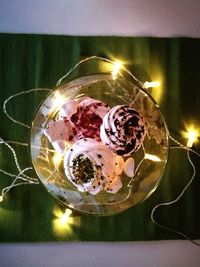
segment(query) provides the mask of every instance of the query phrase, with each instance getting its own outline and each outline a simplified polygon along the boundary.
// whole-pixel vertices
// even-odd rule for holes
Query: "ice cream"
[[[62,120],[51,120],[48,124],[48,126],[44,129],[44,133],[47,137],[56,151],[59,153],[63,153],[68,146],[72,145],[75,141],[75,136],[73,131],[75,131],[75,130],[70,122],[71,121],[65,120],[65,121],[61,119]]]
[[[68,100],[65,104],[60,107],[57,118],[59,119],[51,120],[44,131],[44,133],[48,138],[54,148],[57,152],[62,153],[66,150],[64,149],[78,140],[84,138],[92,138],[100,142],[100,127],[103,121],[103,118],[110,109],[107,104],[89,97],[81,97],[83,98],[72,100]]]
[[[64,159],[63,164],[66,177],[79,191],[89,193],[95,195],[102,191],[113,193],[118,192],[122,186],[121,178],[122,170],[131,178],[134,174],[134,160],[126,160],[126,165],[122,156],[128,156],[139,149],[145,137],[146,131],[145,122],[141,114],[132,107],[124,105],[118,105],[110,109],[107,104],[98,100],[88,97],[82,97],[82,98],[66,101],[60,108],[55,119],[49,122],[44,132],[47,137],[56,151],[64,155]]]
[[[77,132],[77,134],[76,139],[87,138],[93,138],[98,141],[100,141],[100,127],[103,121],[103,118],[105,115],[110,109],[107,104],[98,100],[88,97],[84,97],[77,100],[70,101],[65,104],[61,107],[60,113],[60,117],[69,119],[74,126]]]
[[[116,193],[122,186],[120,175],[123,169],[123,161],[122,157],[116,155],[103,144],[99,142],[94,139],[88,138],[83,139],[79,140],[65,153],[64,160],[64,167],[65,173],[70,182],[81,192],[88,192],[95,195],[101,191],[104,190],[111,193]]]
[[[103,143],[116,154],[126,156],[131,154],[139,149],[144,139],[146,133],[144,117],[131,107],[124,105],[117,105],[112,108],[103,118],[103,123],[100,128],[100,136]]]

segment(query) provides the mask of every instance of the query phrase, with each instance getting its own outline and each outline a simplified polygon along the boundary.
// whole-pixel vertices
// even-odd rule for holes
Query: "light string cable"
[[[182,149],[187,151],[187,156],[190,163],[193,169],[193,173],[191,178],[187,184],[183,189],[177,198],[171,201],[158,204],[152,209],[151,214],[151,219],[153,223],[160,227],[164,229],[175,233],[189,240],[196,245],[200,246],[198,242],[191,240],[188,236],[181,232],[169,227],[163,225],[157,222],[154,217],[155,213],[157,209],[163,206],[168,206],[173,204],[179,201],[182,197],[185,192],[193,181],[196,175],[196,169],[190,157],[189,151],[195,154],[200,158],[200,154],[190,148],[185,146],[175,139],[169,134],[169,138],[177,144],[177,146],[173,146],[169,149]],[[15,163],[19,172],[18,175],[10,173],[0,169],[0,173],[1,172],[11,177],[15,177],[15,178],[11,185],[7,187],[2,190],[2,197],[12,188],[19,185],[26,184],[38,183],[38,179],[26,175],[25,172],[32,169],[32,167],[28,167],[22,170],[21,169],[18,162],[15,150],[8,143],[24,146],[28,146],[28,144],[10,140],[11,141],[4,141],[1,137],[0,143],[4,143],[11,151],[13,155]],[[13,95],[6,99],[3,105],[3,110],[8,119],[17,124],[29,129],[30,126],[13,118],[7,111],[7,105],[10,100],[20,95],[27,94],[32,92],[45,91],[50,91],[50,89],[41,88],[32,89],[27,91],[23,91],[19,93]],[[59,86],[63,81],[65,79],[75,70],[82,64],[88,61],[97,59],[106,62],[110,63],[114,65],[116,63],[109,59],[103,57],[95,56],[91,56],[81,60],[63,76],[57,81],[56,86]],[[122,65],[120,68],[130,75],[143,89],[145,89],[144,84],[139,80],[128,70]],[[23,181],[17,183],[15,182],[19,179]]]
[[[92,56],[85,58],[81,60],[76,64],[75,64],[73,68],[72,68],[64,75],[57,81],[56,86],[60,86],[64,79],[65,79],[74,71],[82,64],[89,61],[94,60],[98,60],[106,62],[111,64],[114,65],[116,64],[116,62],[107,58],[102,57],[98,56]],[[139,80],[127,69],[122,65],[119,67],[132,77],[134,81],[136,81],[144,90],[144,84]],[[130,196],[131,192],[132,185],[131,184],[133,179],[132,178],[128,185],[129,189],[128,195],[123,199],[120,201],[115,203],[119,203],[123,202]],[[139,168],[141,163],[143,162],[144,158],[143,158],[137,167],[137,168],[135,171],[136,174]],[[86,203],[89,204],[93,204],[91,203]],[[135,174],[134,177],[135,179]],[[144,147],[143,148],[144,150]],[[107,204],[108,206],[108,203]]]
[[[185,234],[171,227],[166,226],[156,221],[155,217],[155,213],[159,208],[169,206],[174,204],[178,202],[183,196],[187,190],[194,180],[196,175],[196,168],[190,156],[190,152],[194,154],[198,157],[200,158],[200,154],[194,150],[189,147],[182,144],[177,140],[174,138],[169,134],[169,138],[175,143],[178,145],[174,146],[170,146],[170,148],[171,150],[176,149],[182,149],[186,151],[188,160],[193,170],[192,175],[190,179],[186,185],[184,187],[178,196],[174,199],[170,201],[157,204],[158,205],[154,206],[151,212],[151,221],[156,225],[163,229],[174,233],[180,236],[198,246],[200,246],[200,243],[190,238]]]
[[[22,185],[31,184],[39,184],[39,181],[35,179],[35,181],[30,179],[25,178],[21,176],[19,175],[21,175],[28,170],[32,170],[32,167],[28,167],[24,169],[17,175],[18,176],[14,175],[15,178],[12,183],[8,186],[2,189],[2,194],[1,196],[3,200],[5,196],[10,190],[11,189],[18,186]],[[22,180],[21,182],[17,182],[19,179]]]
[[[32,170],[34,169],[31,167],[27,167],[23,169],[22,170],[18,161],[17,154],[15,150],[11,145],[12,144],[21,146],[26,147],[28,147],[28,143],[20,142],[12,140],[4,140],[4,139],[0,137],[0,144],[2,144],[6,146],[11,152],[14,160],[15,165],[18,171],[18,174],[11,173],[0,168],[0,172],[12,178],[15,178],[12,183],[8,186],[2,189],[0,197],[1,202],[2,201],[4,197],[8,192],[11,188],[26,184],[37,184],[39,183],[38,178],[32,177],[24,173],[27,171]],[[14,123],[19,125],[28,129],[30,128],[30,126],[18,120],[17,120],[8,113],[7,109],[7,105],[10,101],[18,96],[28,94],[34,92],[46,91],[50,91],[52,89],[42,88],[34,88],[36,89],[31,89],[26,91],[22,91],[18,93],[12,95],[5,100],[3,104],[3,111],[7,118]],[[18,180],[23,180],[19,182],[18,181]]]
[[[50,91],[50,89],[44,88],[33,88],[35,89],[31,89],[26,91],[22,91],[18,93],[12,95],[5,100],[3,104],[3,111],[4,113],[8,118],[10,120],[16,124],[17,124],[23,127],[30,129],[30,126],[13,118],[8,112],[7,109],[7,105],[11,100],[12,99],[16,98],[18,96],[28,94],[33,92],[46,91]]]
[[[186,151],[187,151],[187,156],[188,160],[192,167],[193,171],[192,175],[189,181],[186,185],[181,192],[178,197],[171,201],[158,204],[152,209],[151,214],[151,219],[153,223],[160,227],[164,229],[175,233],[183,237],[188,240],[189,240],[196,245],[200,246],[200,244],[197,242],[189,238],[188,236],[181,232],[169,227],[163,225],[155,221],[154,215],[158,208],[162,207],[163,206],[168,206],[173,204],[179,201],[192,183],[196,175],[196,168],[192,161],[190,157],[190,152],[194,153],[195,154],[200,158],[200,154],[199,154],[195,151],[189,147],[185,146],[171,136],[169,132],[168,131],[169,138],[177,144],[177,146],[171,147],[169,148],[172,149],[182,149]],[[104,61],[110,63],[114,65],[116,63],[115,62],[109,59],[97,56],[91,56],[79,61],[76,65],[72,68],[63,76],[59,79],[56,85],[59,86],[63,81],[66,78],[83,63],[84,63],[91,60],[95,60],[95,59]],[[142,88],[146,91],[144,83],[143,83],[139,80],[128,70],[123,66],[120,66],[120,68],[130,75]],[[154,104],[160,109],[159,105],[156,103]],[[137,169],[139,168],[140,164],[139,165]]]
[[[94,59],[102,61],[115,65],[116,62],[112,60],[102,57],[98,56],[91,56],[86,58],[85,58],[81,60],[72,68],[64,75],[57,81],[56,86],[59,86],[62,82],[65,79],[74,71],[82,64],[86,62],[92,60],[96,60]],[[127,69],[122,65],[121,64],[120,69],[122,69],[123,70],[131,76],[144,90],[144,84],[139,80]]]

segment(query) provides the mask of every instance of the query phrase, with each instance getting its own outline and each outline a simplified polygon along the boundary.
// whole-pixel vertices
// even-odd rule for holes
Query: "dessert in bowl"
[[[94,74],[75,79],[56,88],[49,94],[40,106],[33,121],[30,137],[30,149],[33,166],[39,178],[48,191],[64,205],[81,212],[99,215],[106,215],[118,213],[143,201],[157,188],[166,164],[168,156],[168,137],[166,125],[159,109],[149,94],[134,80],[129,81],[122,76],[115,78],[110,74]],[[58,94],[62,99],[61,103],[56,102]]]

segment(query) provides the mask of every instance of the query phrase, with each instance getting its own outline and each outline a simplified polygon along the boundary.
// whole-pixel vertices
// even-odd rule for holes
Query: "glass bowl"
[[[30,136],[30,151],[33,166],[40,180],[50,194],[51,194],[60,202],[70,208],[83,213],[99,215],[109,215],[121,212],[140,203],[149,197],[157,187],[165,168],[168,157],[168,131],[163,117],[157,105],[150,95],[149,95],[135,79],[127,79],[123,76],[119,75],[116,77],[109,73],[100,73],[80,77],[59,86],[49,94],[40,106],[33,120]],[[136,152],[133,155],[135,162],[135,172],[133,176],[129,177],[123,173],[121,177],[123,186],[118,192],[114,194],[103,192],[93,195],[86,192],[81,192],[76,189],[65,176],[62,157],[55,163],[55,152],[51,144],[43,133],[45,128],[50,120],[55,118],[59,107],[55,105],[55,97],[59,94],[65,99],[76,99],[83,96],[89,96],[106,103],[111,107],[118,105],[130,105],[143,115],[148,126],[147,131],[142,147]]]

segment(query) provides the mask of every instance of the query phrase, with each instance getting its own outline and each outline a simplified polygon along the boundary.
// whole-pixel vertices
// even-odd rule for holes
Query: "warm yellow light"
[[[119,71],[122,67],[122,63],[118,61],[116,62],[115,62],[113,67],[112,74],[113,79],[117,79],[116,78],[119,73]]]
[[[0,202],[4,201],[3,200],[3,196],[1,194],[0,196]]]
[[[69,209],[66,209],[63,214],[63,212],[59,207],[55,207],[53,211],[53,213],[55,217],[52,222],[53,230],[56,235],[61,237],[63,238],[70,234],[73,230],[72,227],[74,224],[74,217],[69,215],[73,214],[71,213],[73,212]]]
[[[53,104],[54,108],[58,108],[62,106],[65,102],[66,98],[65,100],[65,96],[64,98],[59,92],[55,92],[55,95],[53,100]]]
[[[72,214],[72,211],[70,209],[66,209],[64,213],[60,218],[60,223],[63,225],[67,223],[70,215]]]
[[[194,129],[195,128],[190,128],[189,130],[188,128],[187,136],[188,140],[187,145],[187,147],[192,147],[195,141],[196,143],[198,136],[198,130]]]
[[[160,82],[158,81],[154,81],[150,82],[146,81],[143,86],[144,86],[145,89],[156,87],[159,87],[160,86]]]
[[[53,162],[55,166],[58,166],[62,159],[62,155],[56,152],[55,152],[52,158]]]
[[[162,160],[160,158],[154,155],[153,155],[146,153],[145,152],[145,157],[143,158],[148,159],[152,161],[159,162]]]

